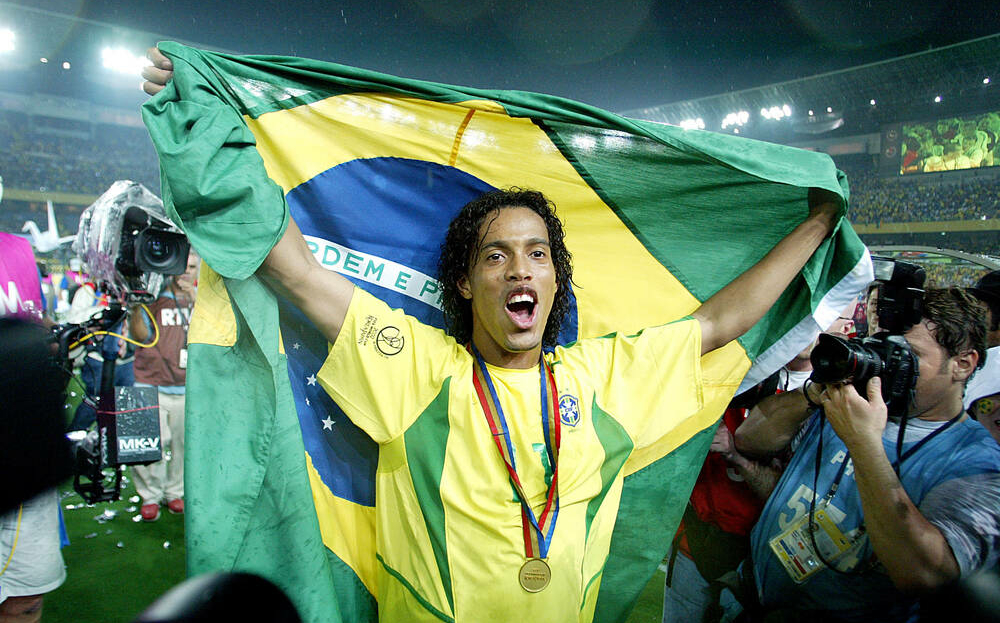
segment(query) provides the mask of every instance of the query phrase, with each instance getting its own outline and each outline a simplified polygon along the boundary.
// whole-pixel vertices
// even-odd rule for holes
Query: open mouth
[[[531,289],[519,289],[509,294],[507,300],[505,307],[508,315],[517,326],[522,329],[530,327],[534,320],[536,314],[537,304],[537,296]]]

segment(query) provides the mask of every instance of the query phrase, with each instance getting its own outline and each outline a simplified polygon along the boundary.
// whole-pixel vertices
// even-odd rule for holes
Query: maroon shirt
[[[135,381],[155,386],[184,386],[186,379],[186,370],[180,367],[180,351],[186,348],[187,338],[187,331],[190,321],[192,307],[190,302],[183,299],[176,300],[168,296],[161,296],[150,307],[150,311],[159,327],[159,341],[151,348],[137,348],[134,365]]]

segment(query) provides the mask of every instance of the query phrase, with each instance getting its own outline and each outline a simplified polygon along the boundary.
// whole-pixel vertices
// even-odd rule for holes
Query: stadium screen
[[[901,175],[959,170],[985,167],[1000,166],[1000,111],[960,117],[950,117],[928,122],[903,124],[901,134],[902,140],[900,170]]]

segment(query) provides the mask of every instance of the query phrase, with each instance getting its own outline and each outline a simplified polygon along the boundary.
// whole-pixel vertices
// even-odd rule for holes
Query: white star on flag
[[[297,342],[296,341],[293,345],[293,349],[295,350],[299,350],[301,348],[301,344]]]
[[[316,385],[316,381],[317,381],[315,374],[308,376],[307,379],[307,385],[311,386]]]
[[[324,430],[332,430],[332,427],[335,422],[328,416],[323,420],[322,421]]]

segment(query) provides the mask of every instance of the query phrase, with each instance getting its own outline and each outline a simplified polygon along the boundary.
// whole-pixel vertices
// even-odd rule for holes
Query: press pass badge
[[[186,369],[188,357],[187,348],[181,348],[179,354],[179,369]]]
[[[802,583],[826,566],[822,559],[833,562],[847,551],[852,549],[853,542],[845,536],[823,509],[815,511],[813,525],[809,521],[808,516],[804,516],[787,530],[770,541],[769,545],[794,582]],[[813,546],[814,540],[822,560]]]

